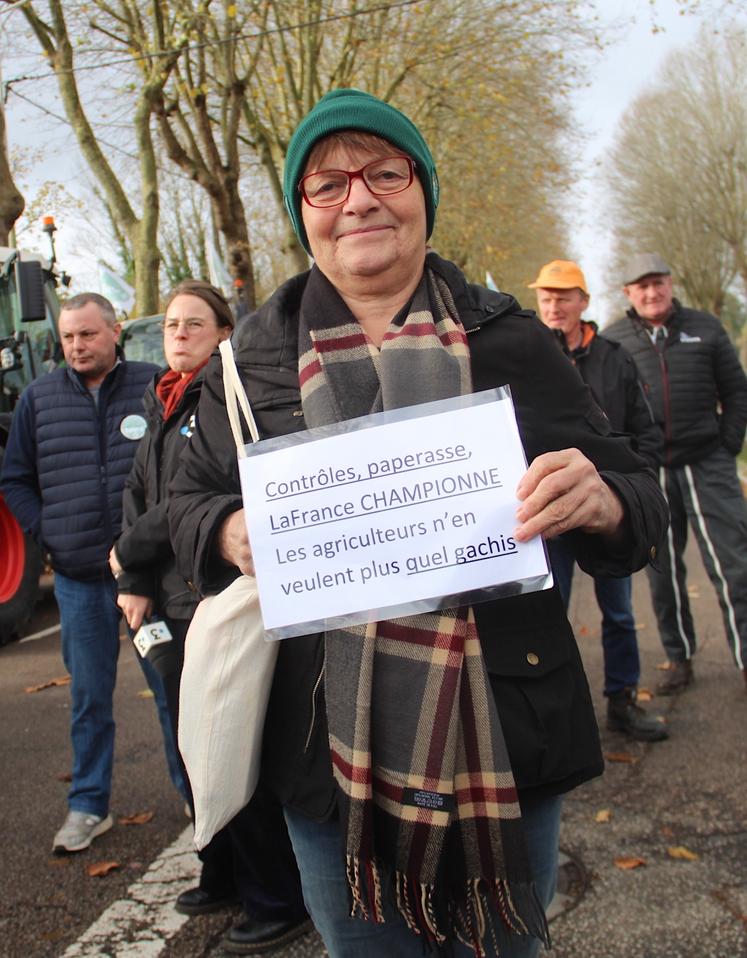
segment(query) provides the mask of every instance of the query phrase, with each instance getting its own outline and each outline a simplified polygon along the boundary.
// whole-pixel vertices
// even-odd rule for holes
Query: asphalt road
[[[0,648],[0,785],[3,839],[0,845],[0,954],[10,958],[56,956],[88,927],[111,901],[118,898],[163,848],[171,843],[187,824],[182,804],[168,778],[154,705],[130,644],[122,642],[115,708],[117,732],[112,811],[116,819],[148,811],[154,814],[148,825],[116,826],[83,855],[61,858],[51,855],[52,836],[65,818],[70,758],[69,735],[69,687],[62,685],[31,693],[25,690],[65,675],[59,651],[58,631],[38,639]],[[53,598],[49,595],[40,605],[28,632],[50,629],[58,621]],[[104,860],[118,863],[118,867],[102,879],[88,876],[86,866]]]
[[[671,732],[669,741],[645,746],[604,730],[598,616],[589,580],[578,572],[570,611],[599,711],[604,751],[625,761],[609,761],[605,775],[571,794],[565,804],[561,845],[580,865],[551,925],[555,958],[747,958],[747,690],[728,653],[716,600],[695,553],[690,553],[691,600],[701,642],[694,686],[674,699],[654,698],[646,707],[663,715]],[[183,921],[170,906],[178,891],[192,883],[196,867],[182,806],[167,776],[152,699],[141,696],[146,687],[131,649],[123,642],[116,700],[118,731],[112,808],[117,818],[149,810],[155,814],[146,825],[117,825],[82,855],[59,860],[50,854],[51,838],[64,816],[66,784],[59,779],[69,770],[69,690],[63,686],[28,694],[24,689],[64,675],[56,634],[0,649],[0,786],[3,808],[3,841],[0,845],[0,955],[9,958],[109,955],[125,958],[218,958],[221,934],[240,916],[238,910]],[[662,656],[649,601],[645,575],[638,575],[633,586],[643,668],[642,686],[654,689]],[[317,936],[312,933],[279,953],[279,958],[319,958],[325,953]],[[54,624],[54,603],[47,600],[39,609],[31,632]],[[89,877],[86,866],[103,861],[117,861],[118,867],[103,878]],[[638,867],[622,870],[615,859],[642,859]],[[672,857],[674,849],[684,849],[688,858]],[[596,821],[599,811],[609,814],[607,823]]]

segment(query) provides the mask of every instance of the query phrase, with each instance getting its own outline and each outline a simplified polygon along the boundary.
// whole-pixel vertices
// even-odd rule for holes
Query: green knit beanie
[[[432,234],[439,195],[439,185],[433,158],[427,145],[416,127],[404,114],[378,98],[359,90],[342,88],[324,95],[295,129],[287,150],[283,180],[284,202],[297,236],[306,250],[310,252],[301,212],[302,197],[298,187],[310,153],[316,143],[331,133],[347,130],[358,130],[382,137],[416,161],[416,172],[422,185],[426,207],[427,237]]]

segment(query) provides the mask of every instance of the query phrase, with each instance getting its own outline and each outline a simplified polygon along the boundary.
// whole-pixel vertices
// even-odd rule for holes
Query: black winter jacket
[[[563,357],[552,334],[510,297],[467,284],[457,268],[429,253],[428,264],[446,277],[468,335],[475,392],[509,383],[528,460],[548,450],[578,446],[597,463],[626,506],[631,544],[625,555],[610,556],[598,536],[576,535],[579,563],[592,574],[623,575],[644,565],[666,527],[666,508],[654,478],[624,438],[610,437],[609,425],[572,365]],[[474,606],[477,625],[517,785],[524,794],[559,794],[600,773],[603,766],[591,698],[575,642],[556,589]],[[282,641],[266,720],[263,775],[283,803],[319,820],[332,812],[335,802],[324,707],[322,636],[314,635]],[[226,420],[219,360],[209,364],[198,415],[198,428],[172,485],[169,516],[177,560],[202,592],[217,592],[238,574],[217,557],[214,538],[225,516],[242,506],[234,446]],[[298,378],[298,312],[307,274],[291,279],[236,330],[233,340],[237,363],[263,438],[304,429]]]
[[[144,426],[142,396],[157,367],[149,363],[121,361],[102,381],[97,405],[79,375],[69,368],[60,368],[32,382],[23,393],[15,411],[3,463],[2,490],[19,523],[49,554],[53,568],[72,578],[86,580],[109,574],[108,553],[120,530],[122,518],[122,493]]]
[[[649,334],[650,326],[631,308],[625,316],[604,329],[604,335],[622,344],[633,357],[655,416],[665,435],[665,464],[674,467],[696,462],[710,455],[722,445],[735,457],[742,447],[747,421],[747,380],[736,353],[720,321],[713,315],[683,307],[674,299],[674,310],[666,323],[667,335],[660,347],[655,346]]]
[[[123,503],[123,531],[116,544],[117,555],[124,570],[117,582],[119,592],[148,596],[154,600],[154,611],[173,619],[191,619],[198,601],[197,592],[189,589],[183,577],[177,573],[169,532],[166,508],[168,485],[178,469],[181,454],[194,430],[196,411],[204,378],[204,368],[188,386],[175,412],[164,422],[162,404],[154,388],[167,370],[161,370],[145,392],[144,403],[148,429],[140,444],[130,473],[125,484]]]
[[[574,350],[564,349],[584,380],[589,386],[597,402],[608,417],[612,430],[617,433],[628,433],[635,439],[638,451],[652,467],[657,467],[663,460],[663,433],[654,420],[653,413],[638,375],[633,359],[619,343],[600,335],[596,323],[582,320],[582,344]]]

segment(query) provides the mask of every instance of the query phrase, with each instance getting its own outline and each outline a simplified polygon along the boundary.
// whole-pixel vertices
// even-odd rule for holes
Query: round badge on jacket
[[[120,431],[125,438],[132,440],[140,440],[144,435],[147,428],[147,423],[144,417],[138,414],[130,414],[123,419],[120,426]]]

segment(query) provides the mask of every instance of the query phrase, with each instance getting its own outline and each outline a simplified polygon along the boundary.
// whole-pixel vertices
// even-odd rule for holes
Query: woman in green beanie
[[[562,794],[603,771],[592,702],[575,641],[556,588],[544,591],[294,638],[281,643],[266,721],[262,778],[282,802],[302,879],[305,903],[331,958],[415,958],[427,951],[438,955],[531,958],[549,941],[544,911],[554,892]],[[326,95],[301,122],[289,145],[284,176],[285,204],[299,239],[315,260],[312,269],[283,285],[232,337],[237,364],[263,439],[509,384],[529,467],[517,488],[516,542],[569,533],[581,566],[593,575],[625,575],[644,565],[666,527],[666,508],[655,480],[625,438],[613,437],[578,375],[542,324],[508,295],[469,284],[458,268],[427,249],[440,196],[433,155],[413,122],[390,105],[361,91],[342,89]],[[253,573],[234,450],[223,403],[220,362],[213,360],[208,369],[195,431],[172,488],[170,523],[182,571],[205,594],[218,592],[240,573]]]

